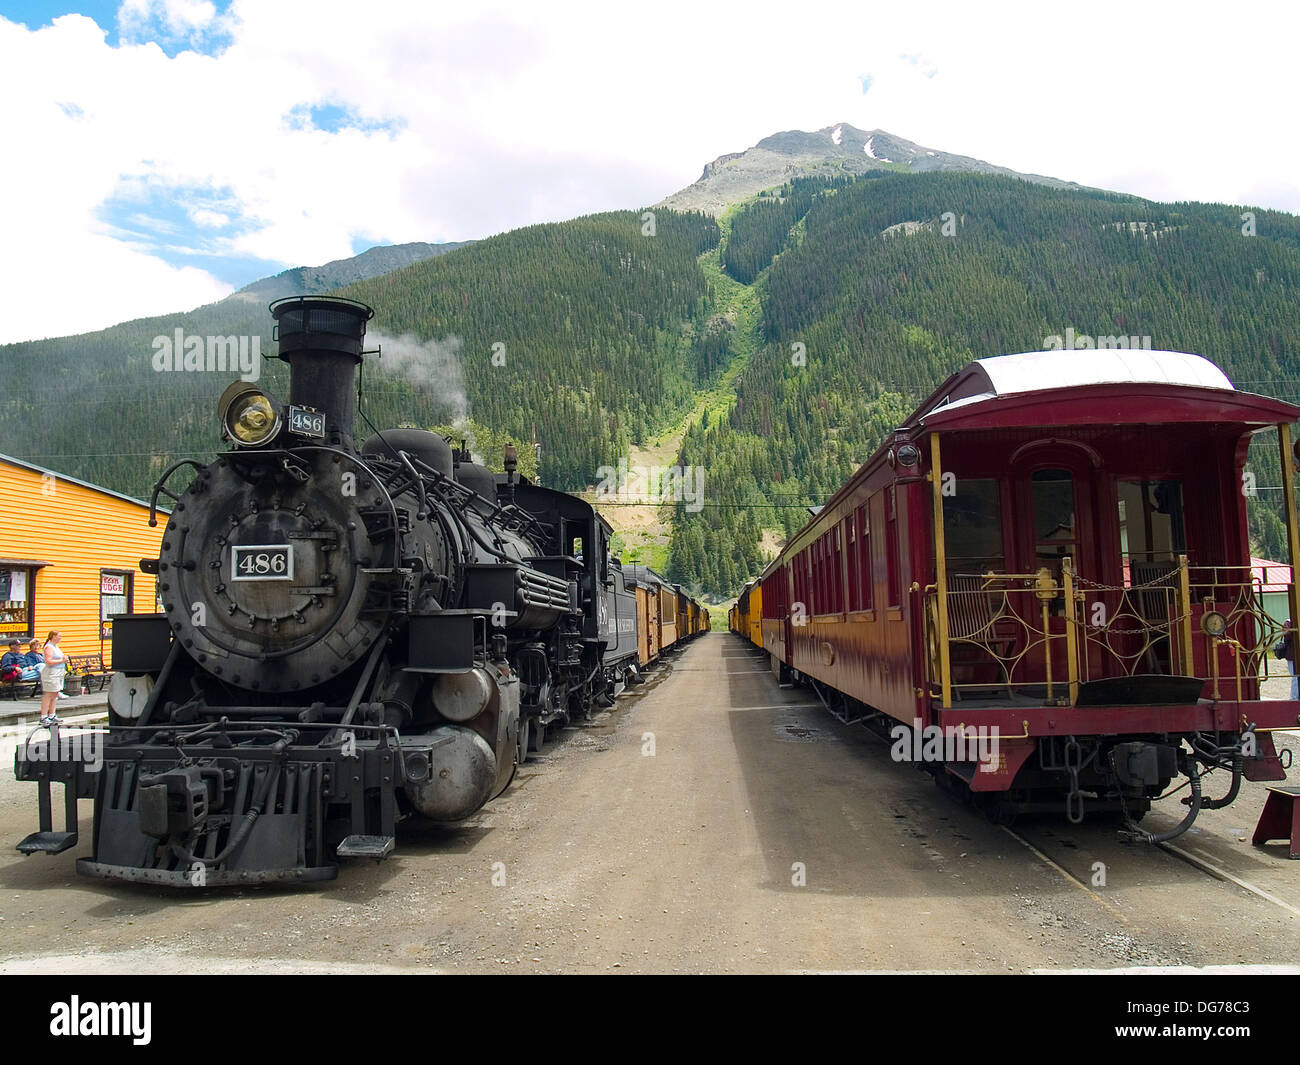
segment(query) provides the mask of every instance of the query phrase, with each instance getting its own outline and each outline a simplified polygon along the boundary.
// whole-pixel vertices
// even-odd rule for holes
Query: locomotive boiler
[[[77,844],[76,797],[94,798],[94,855],[76,864],[85,875],[186,886],[332,879],[340,857],[384,858],[394,847],[396,822],[411,815],[448,823],[466,818],[503,791],[548,726],[607,703],[636,667],[635,604],[608,552],[609,526],[581,499],[533,485],[516,475],[513,448],[506,448],[505,476],[495,475],[435,433],[411,429],[380,430],[356,447],[357,385],[370,307],[340,298],[294,297],[270,305],[291,384],[285,404],[252,383],[237,381],[222,395],[218,414],[230,450],[205,465],[188,459],[170,466],[156,485],[150,506],[166,527],[158,558],[141,561],[142,570],[156,573],[164,614],[115,618],[109,722],[95,761],[62,756],[56,728],[42,756],[18,758],[15,772],[41,786],[41,829],[18,845],[26,853],[57,853]],[[67,826],[52,829],[50,785],[65,783]]]

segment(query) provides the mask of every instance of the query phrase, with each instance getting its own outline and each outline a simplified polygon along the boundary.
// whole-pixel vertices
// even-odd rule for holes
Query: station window
[[[11,568],[7,564],[0,562],[0,635],[6,640],[16,638],[25,640],[34,637],[34,598],[36,567]]]
[[[131,613],[132,609],[133,595],[133,573],[129,571],[100,570],[100,607],[101,639],[111,638],[111,617],[115,614]]]

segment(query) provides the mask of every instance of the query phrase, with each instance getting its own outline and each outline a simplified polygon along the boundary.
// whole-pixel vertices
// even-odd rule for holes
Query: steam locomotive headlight
[[[1222,613],[1215,611],[1207,611],[1202,615],[1201,624],[1204,632],[1208,635],[1216,638],[1222,636],[1227,628],[1227,619]]]
[[[255,386],[244,382],[235,382],[224,392],[219,405],[219,413],[224,437],[243,447],[259,446],[271,440],[280,430],[281,420],[279,405],[269,396]]]

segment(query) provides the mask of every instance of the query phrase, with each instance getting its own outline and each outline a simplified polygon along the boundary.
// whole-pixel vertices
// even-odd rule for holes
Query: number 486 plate
[[[325,437],[325,417],[324,413],[308,407],[294,405],[289,407],[289,427],[291,432],[303,436],[321,438]]]
[[[232,580],[242,581],[293,580],[293,555],[291,545],[232,545]]]

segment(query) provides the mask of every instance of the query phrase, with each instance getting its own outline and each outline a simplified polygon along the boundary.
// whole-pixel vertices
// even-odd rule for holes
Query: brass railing
[[[1236,697],[1241,699],[1244,682],[1268,677],[1274,645],[1290,631],[1284,622],[1270,615],[1264,606],[1264,580],[1256,576],[1253,567],[1191,567],[1189,573],[1191,602],[1196,603],[1202,617],[1211,610],[1223,616],[1225,625],[1224,633],[1215,639],[1206,634],[1208,669],[1199,671],[1203,678],[1213,682],[1212,694],[1214,698],[1224,697],[1218,654],[1210,654],[1209,646],[1223,647],[1231,654]],[[1283,585],[1289,602],[1291,585]]]
[[[939,590],[933,585],[924,589],[927,633],[927,677],[935,696],[950,692],[953,699],[1006,693],[1007,698],[1070,706],[1077,701],[1079,684],[1105,678],[1150,674],[1195,677],[1213,682],[1213,697],[1223,697],[1222,683],[1231,678],[1237,699],[1267,671],[1269,652],[1287,628],[1264,610],[1262,585],[1249,567],[1191,567],[1185,555],[1170,563],[1131,563],[1128,585],[1107,586],[1079,577],[1070,558],[1063,558],[1059,581],[1045,568],[1035,573],[946,574],[947,654],[941,644]],[[1231,658],[1228,674],[1223,669],[1224,649]]]

